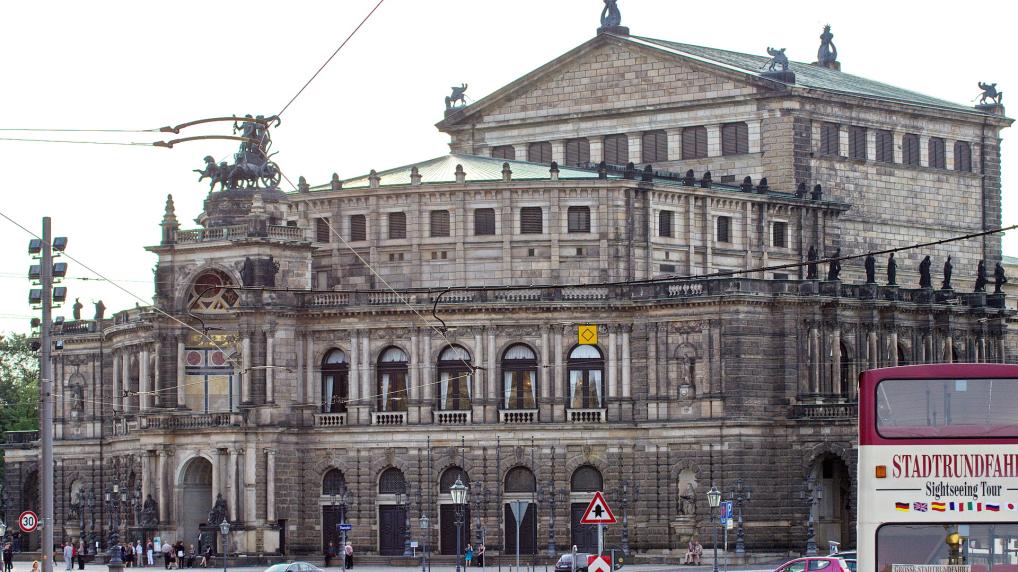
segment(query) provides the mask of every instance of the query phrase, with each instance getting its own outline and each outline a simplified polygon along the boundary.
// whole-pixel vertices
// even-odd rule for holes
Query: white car
[[[291,562],[287,563],[281,563],[275,564],[267,568],[264,572],[324,572],[323,570],[307,562]]]

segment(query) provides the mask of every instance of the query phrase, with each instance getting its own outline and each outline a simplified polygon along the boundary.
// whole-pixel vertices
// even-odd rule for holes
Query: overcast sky
[[[340,2],[22,2],[5,4],[0,46],[2,128],[149,129],[211,116],[277,113],[378,0],[344,0]],[[474,101],[593,37],[598,24],[601,0],[388,0],[284,115],[282,125],[272,132],[277,163],[292,180],[304,174],[311,184],[325,183],[334,171],[345,178],[446,154],[448,138],[432,127],[442,116],[450,86],[469,82],[468,94]],[[680,2],[676,0],[619,0],[623,21],[633,34],[760,54],[769,46],[786,47],[791,60],[814,62],[823,24],[831,23],[843,70],[959,103],[972,104],[978,81],[997,82],[1007,104],[1018,96],[1014,20],[972,4],[924,2]],[[69,252],[149,304],[155,257],[142,249],[157,242],[166,194],[173,194],[182,228],[192,228],[208,189],[191,170],[202,166],[202,156],[232,157],[235,143],[193,142],[172,149],[0,141],[4,214],[36,231],[44,214],[52,217],[55,234],[69,237]],[[26,331],[32,312],[27,304],[28,234],[0,218],[0,330]],[[94,300],[103,299],[111,314],[139,301],[111,284],[79,279],[95,275],[71,262],[68,305],[53,314],[70,316],[73,297],[80,297],[90,319]],[[1018,150],[1012,148],[1013,129],[1003,132],[1004,224],[1018,223],[1018,197],[1011,183],[1018,174]],[[163,134],[3,132],[0,137],[72,138],[102,141],[155,141]],[[1018,232],[1005,238],[1005,253],[1018,256]],[[184,132],[229,134],[228,124]]]

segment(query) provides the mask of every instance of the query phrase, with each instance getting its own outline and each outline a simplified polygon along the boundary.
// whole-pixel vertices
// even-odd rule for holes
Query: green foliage
[[[37,430],[39,426],[39,364],[38,353],[30,349],[28,337],[23,334],[0,335],[0,432],[24,430]],[[3,464],[0,460],[0,476],[2,476]]]

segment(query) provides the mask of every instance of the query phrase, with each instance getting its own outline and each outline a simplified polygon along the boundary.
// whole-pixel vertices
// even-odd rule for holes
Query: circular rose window
[[[233,282],[223,273],[216,270],[209,270],[199,275],[192,286],[189,306],[193,311],[208,312],[226,311],[233,308],[239,299],[238,294],[231,287]]]

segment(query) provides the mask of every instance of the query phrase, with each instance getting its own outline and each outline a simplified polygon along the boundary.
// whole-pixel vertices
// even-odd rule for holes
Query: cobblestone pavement
[[[628,565],[623,568],[624,571],[639,572],[670,572],[674,571],[703,572],[711,572],[712,568],[708,566],[679,566],[672,564],[644,564],[642,565]],[[355,572],[378,572],[384,570],[388,572],[412,572],[419,571],[420,567],[405,567],[370,565],[354,567]],[[730,566],[727,570],[737,572],[771,572],[776,566],[760,564],[741,566]],[[31,562],[14,562],[14,572],[31,572]],[[455,572],[455,565],[435,565],[431,567],[431,572]],[[239,568],[231,567],[229,572],[263,572],[264,567],[243,567]],[[85,567],[86,572],[105,572],[109,569],[104,565],[88,564]],[[535,568],[532,572],[553,572],[553,567],[540,565]],[[65,568],[62,562],[56,562],[53,572],[65,572]],[[156,572],[163,569],[162,565],[153,567],[136,569],[140,571],[149,570]],[[338,566],[323,569],[329,572],[342,572],[342,568]],[[499,567],[487,567],[486,571],[499,572]],[[512,567],[503,566],[501,570],[508,572],[513,572]],[[529,568],[521,566],[520,572],[530,572]],[[209,568],[208,571],[214,572],[222,568]],[[475,570],[480,572],[480,568],[470,568],[471,572]],[[196,567],[195,572],[203,570]],[[725,570],[722,566],[718,570]]]

